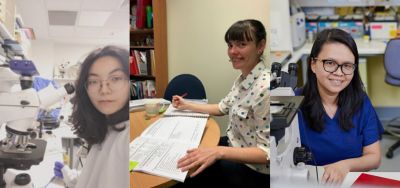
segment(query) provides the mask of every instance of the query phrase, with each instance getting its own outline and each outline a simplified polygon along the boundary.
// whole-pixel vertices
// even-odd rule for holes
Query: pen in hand
[[[187,93],[185,93],[180,96],[183,98],[189,94]]]
[[[183,98],[188,95],[188,93],[185,93],[180,96],[181,97]],[[173,100],[174,101],[178,101],[178,100],[174,95]]]

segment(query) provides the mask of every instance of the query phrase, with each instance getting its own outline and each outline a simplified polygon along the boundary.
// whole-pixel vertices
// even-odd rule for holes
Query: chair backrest
[[[400,38],[394,38],[396,39],[391,39],[387,44],[384,56],[384,66],[386,71],[386,75],[385,79],[386,83],[393,85],[400,86]]]
[[[202,83],[196,76],[189,74],[182,74],[173,78],[168,84],[166,90],[164,94],[164,99],[171,101],[172,100],[172,96],[177,95],[182,95],[186,93],[188,94],[184,97],[190,99],[206,99],[206,93],[204,87]]]

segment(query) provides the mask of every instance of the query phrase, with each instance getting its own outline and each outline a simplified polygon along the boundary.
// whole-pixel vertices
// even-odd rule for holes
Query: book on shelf
[[[131,88],[130,86],[131,92],[131,98],[132,100],[136,99],[149,98],[154,98],[156,94],[155,84],[153,80],[149,80],[139,81],[131,80]]]
[[[146,27],[147,17],[146,13],[147,15],[146,7],[150,5],[151,5],[151,0],[137,0],[136,15],[136,26],[138,29],[142,29]]]
[[[134,5],[131,7],[130,24],[132,29],[136,29],[137,28],[136,25],[137,7],[138,6]]]
[[[136,55],[135,57],[134,51],[131,51],[130,62],[130,74],[133,75],[139,75],[139,71],[136,60]]]
[[[168,118],[161,118],[156,121],[147,128],[145,130],[142,134],[131,142],[129,146],[129,155],[130,163],[136,164],[132,171],[138,171],[173,179],[184,183],[188,171],[184,172],[177,168],[177,163],[179,159],[186,155],[187,150],[199,147],[199,145],[204,132],[207,121],[206,118],[174,117]]]
[[[134,75],[144,75],[151,76],[152,74],[152,66],[156,65],[155,64],[154,57],[154,50],[146,50],[142,51],[138,50],[132,50],[131,53],[131,74]]]

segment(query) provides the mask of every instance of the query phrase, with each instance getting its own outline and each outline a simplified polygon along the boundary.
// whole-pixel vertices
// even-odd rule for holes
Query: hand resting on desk
[[[345,178],[347,174],[350,170],[348,166],[342,161],[338,161],[338,162],[330,164],[324,166],[324,173],[322,177],[322,183],[325,184],[341,184]]]
[[[188,150],[186,155],[178,161],[178,168],[179,168],[183,171],[188,171],[186,170],[194,169],[194,171],[189,172],[191,178],[197,175],[205,169],[214,163],[218,160],[221,159],[221,155],[219,147],[210,147],[208,148],[200,148]]]

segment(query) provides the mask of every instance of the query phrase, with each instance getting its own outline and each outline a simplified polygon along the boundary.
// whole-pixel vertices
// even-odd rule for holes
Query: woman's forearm
[[[376,156],[375,154],[366,154],[361,157],[343,160],[344,163],[348,166],[350,171],[355,172],[359,172],[372,170],[378,168],[380,164],[380,156]]]
[[[219,109],[218,104],[205,104],[189,103],[187,109],[190,110],[197,112],[206,113],[215,116],[220,116],[224,115]]]
[[[254,147],[248,148],[241,148],[231,147],[219,146],[220,154],[220,159],[223,159],[237,162],[242,163],[266,164],[268,162],[269,158],[264,151],[259,148]]]

